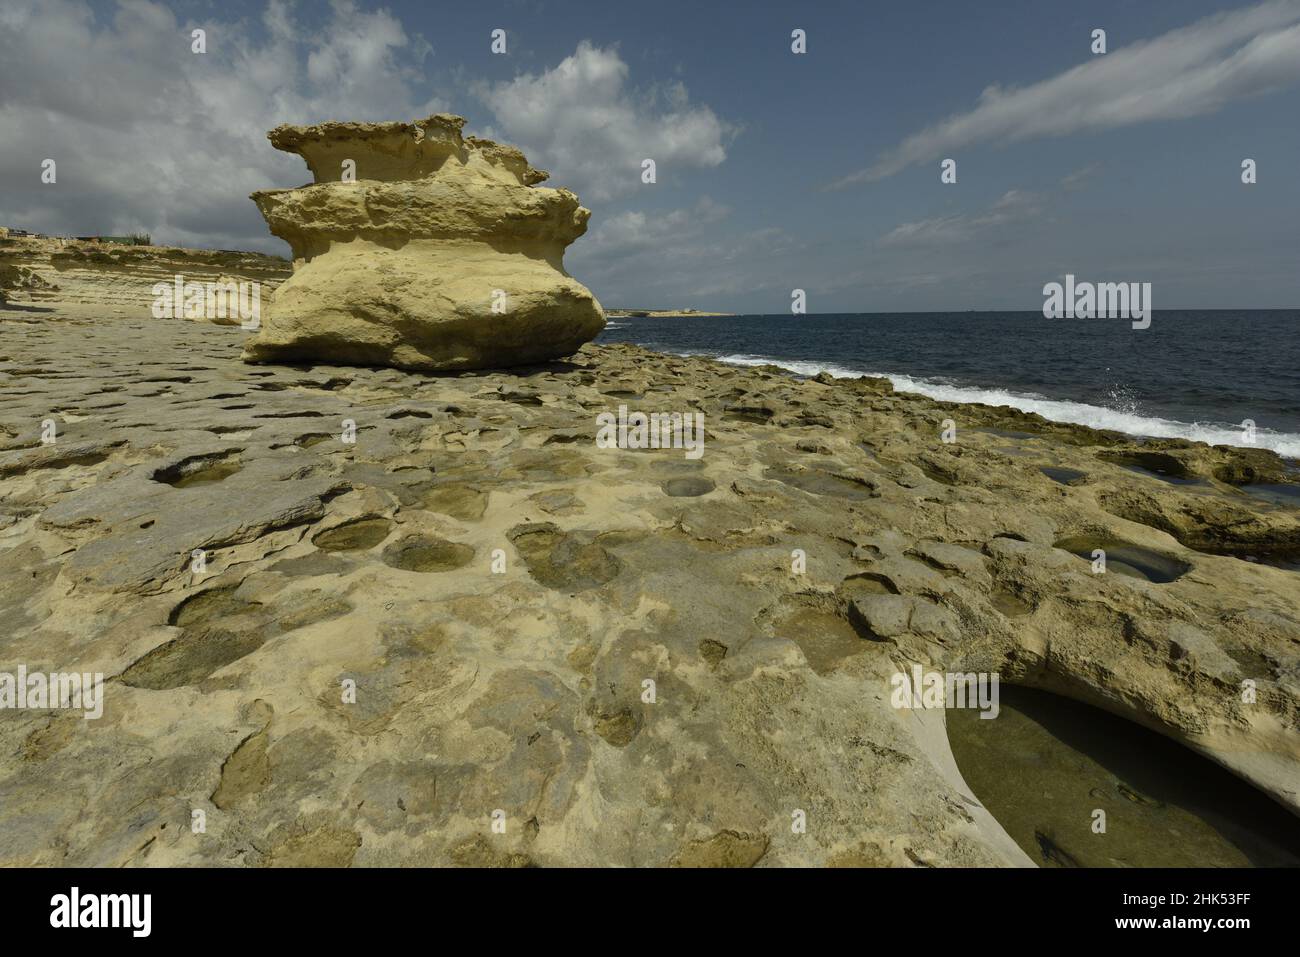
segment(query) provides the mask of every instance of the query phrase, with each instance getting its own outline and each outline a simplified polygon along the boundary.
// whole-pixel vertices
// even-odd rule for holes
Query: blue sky
[[[1171,0],[1064,2],[648,3],[149,3],[7,2],[0,14],[0,222],[53,233],[151,231],[158,242],[283,252],[246,197],[250,190],[305,182],[301,161],[272,151],[263,133],[282,121],[409,119],[438,109],[462,113],[472,131],[518,145],[593,210],[590,232],[569,249],[565,264],[609,306],[682,307],[773,313],[787,311],[794,287],[806,290],[810,312],[1040,308],[1043,284],[1070,272],[1086,280],[1152,282],[1155,308],[1300,307],[1300,0],[1242,3]],[[59,159],[58,184],[38,182],[43,157]],[[208,30],[208,54],[190,53],[189,30]],[[656,158],[658,183],[640,183],[640,158]],[[957,159],[957,184],[940,183],[939,161]],[[1259,183],[1242,185],[1239,164],[1257,160]],[[1089,51],[1094,28],[1107,30],[1108,54]],[[494,28],[507,30],[507,55],[489,51]],[[807,54],[789,50],[794,28],[807,31]]]

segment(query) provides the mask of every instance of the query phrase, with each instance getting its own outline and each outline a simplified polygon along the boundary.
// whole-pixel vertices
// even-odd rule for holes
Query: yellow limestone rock
[[[568,189],[535,188],[549,174],[531,167],[520,150],[462,134],[463,117],[440,113],[412,123],[327,123],[311,127],[281,126],[267,134],[274,147],[303,156],[316,182],[296,189],[260,191],[251,194],[274,234],[291,244],[295,271],[263,309],[262,329],[245,346],[243,358],[251,362],[312,362],[389,366],[420,370],[467,370],[541,362],[572,354],[604,328],[604,311],[590,291],[564,272],[563,250],[585,232],[590,213]]]

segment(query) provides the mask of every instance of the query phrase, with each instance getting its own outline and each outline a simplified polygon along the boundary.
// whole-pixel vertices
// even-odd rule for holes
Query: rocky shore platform
[[[1300,512],[1285,503],[1295,475],[1272,453],[1103,434],[998,408],[941,404],[872,379],[799,379],[774,368],[742,368],[599,343],[540,367],[441,375],[344,366],[249,365],[239,360],[247,333],[232,327],[36,304],[0,312],[0,670],[103,673],[103,716],[65,709],[0,711],[0,865],[642,865],[1032,865],[964,783],[946,743],[943,710],[893,707],[890,678],[900,671],[984,672],[1088,702],[1166,735],[1233,771],[1295,812],[1300,809]],[[629,411],[704,413],[705,450],[598,448],[597,415]]]

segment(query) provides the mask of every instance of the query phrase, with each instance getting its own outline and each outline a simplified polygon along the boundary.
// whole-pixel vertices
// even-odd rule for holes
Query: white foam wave
[[[836,377],[878,376],[889,379],[898,391],[917,393],[942,401],[1012,407],[1022,411],[1036,413],[1050,420],[1144,437],[1173,438],[1242,447],[1267,448],[1286,458],[1300,458],[1300,435],[1257,429],[1253,446],[1243,440],[1241,427],[1222,424],[1188,423],[1082,403],[1002,390],[959,386],[889,372],[870,372],[824,362],[776,359],[750,355],[717,355],[719,361],[741,366],[775,365],[800,375],[813,376],[825,371]]]
[[[797,374],[811,377],[823,372],[827,372],[836,377],[858,377],[869,373],[833,364],[810,361],[790,360],[740,354],[713,357],[719,361],[730,364],[745,366],[774,365]]]

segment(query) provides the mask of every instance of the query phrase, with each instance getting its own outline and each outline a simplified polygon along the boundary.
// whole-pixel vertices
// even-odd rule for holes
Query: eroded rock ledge
[[[155,283],[172,283],[177,275],[194,282],[256,281],[268,295],[291,274],[291,264],[282,258],[250,252],[158,246],[130,246],[111,243],[28,237],[0,237],[0,303],[12,302],[14,311],[53,309],[61,304],[103,306],[103,314],[134,315],[153,304]]]
[[[259,191],[252,196],[274,233],[292,246],[296,272],[278,293],[261,332],[244,350],[248,361],[320,361],[426,370],[475,369],[541,361],[571,354],[601,331],[605,317],[595,297],[562,269],[563,250],[585,232],[590,213],[569,190],[534,187],[548,175],[531,167],[519,150],[461,134],[464,118],[441,113],[414,123],[328,123],[310,127],[282,126],[268,134],[273,146],[303,156],[316,182],[298,189]],[[345,169],[356,181],[343,181]]]
[[[0,373],[0,599],[7,662],[109,675],[102,719],[65,712],[8,711],[0,723],[0,864],[717,865],[988,865],[1029,863],[964,785],[947,752],[942,712],[891,708],[889,677],[915,663],[938,670],[985,671],[1095,703],[1208,754],[1295,811],[1300,770],[1300,576],[1286,565],[1297,511],[1257,498],[1249,481],[1294,482],[1275,456],[1185,443],[1142,443],[988,407],[947,405],[893,392],[883,380],[808,380],[628,347],[585,346],[572,360],[511,372],[432,377],[376,368],[251,366],[238,361],[238,329],[64,312],[7,319]],[[705,412],[706,454],[595,448],[595,417],[622,404],[648,411]],[[1078,552],[1095,542],[1153,574],[1096,573]],[[39,445],[40,421],[59,420],[58,444]],[[191,833],[191,810],[206,811],[207,833]],[[947,418],[958,422],[958,442],[939,441]],[[807,812],[807,834],[791,833],[794,810]],[[357,443],[341,442],[345,418],[357,423]],[[207,551],[206,572],[192,571],[192,550]],[[806,573],[792,574],[793,550],[807,554]],[[1248,560],[1269,543],[1276,566]],[[491,831],[496,809],[506,813],[506,834]],[[344,702],[342,681],[356,681],[355,703]],[[1168,481],[1176,460],[1193,478]]]

